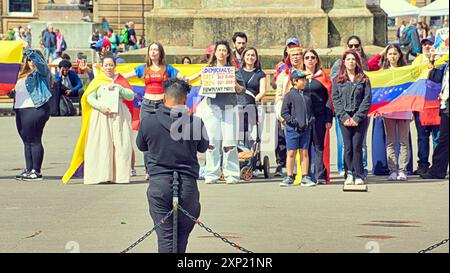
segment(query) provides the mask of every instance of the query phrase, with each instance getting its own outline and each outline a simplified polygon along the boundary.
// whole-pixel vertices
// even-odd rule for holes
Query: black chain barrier
[[[221,239],[222,241],[239,250],[246,253],[253,253],[253,252],[246,249],[241,246],[240,246],[235,243],[230,241],[206,226],[201,222],[190,214],[180,206],[177,208],[189,218],[197,224],[202,228],[206,230],[207,232],[212,234],[217,238]]]
[[[426,249],[420,251],[417,253],[426,253],[431,251],[438,247],[439,247],[449,242],[449,239],[446,239],[442,241],[429,247]]]
[[[173,209],[165,215],[165,217],[148,232],[134,243],[120,253],[127,253],[136,246],[143,241],[154,232],[156,228],[157,228],[168,220],[170,216],[173,216],[173,243],[178,241],[177,233],[178,235],[178,209],[183,213],[195,223],[197,224],[208,232],[212,234],[217,238],[219,238],[224,242],[237,249],[243,252],[250,253],[254,253],[240,246],[235,243],[230,241],[219,234],[213,231],[198,220],[180,206],[178,201],[179,189],[179,176],[178,172],[174,171],[173,176],[173,198],[172,202],[173,206]],[[173,253],[177,253],[178,251],[176,242],[173,245]]]
[[[143,241],[155,231],[160,225],[165,223],[172,214],[173,212],[173,210],[171,210],[171,211],[167,213],[165,217],[158,223],[148,232],[143,236],[137,240],[137,241],[121,252],[122,253],[126,253],[128,252],[139,244]]]

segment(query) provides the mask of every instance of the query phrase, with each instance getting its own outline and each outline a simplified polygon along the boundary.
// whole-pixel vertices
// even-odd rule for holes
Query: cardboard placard
[[[235,93],[235,83],[236,85],[235,68],[233,67],[203,67],[201,73],[202,89],[202,93],[205,94],[233,93]]]

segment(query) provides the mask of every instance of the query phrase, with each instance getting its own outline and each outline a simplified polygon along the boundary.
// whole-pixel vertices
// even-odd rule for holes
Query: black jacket
[[[312,105],[313,112],[315,117],[324,116],[325,123],[332,123],[333,119],[333,113],[329,96],[328,91],[319,81],[315,79],[310,79],[304,91],[307,92],[311,95]]]
[[[334,109],[336,115],[343,124],[347,119],[352,118],[355,122],[360,123],[366,118],[370,109],[372,100],[371,89],[370,81],[368,80],[365,82],[358,80],[353,83],[351,81],[347,81],[343,83],[337,83],[337,78],[333,79],[332,92],[332,97]]]
[[[170,174],[174,171],[197,178],[199,174],[199,165],[197,157],[197,152],[203,153],[207,150],[209,143],[205,127],[201,119],[195,116],[189,115],[188,109],[171,109],[161,105],[155,114],[145,116],[141,121],[136,143],[140,151],[149,151],[149,161],[145,162],[150,176],[161,174]]]
[[[295,129],[301,131],[311,127],[311,126],[314,121],[314,114],[312,108],[312,102],[310,92],[304,91],[300,91],[295,88],[291,88],[291,89],[284,97],[281,111],[281,115],[284,120],[286,120],[286,124]]]

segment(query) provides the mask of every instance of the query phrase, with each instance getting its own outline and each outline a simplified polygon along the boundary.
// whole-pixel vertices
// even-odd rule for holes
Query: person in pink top
[[[409,140],[410,123],[413,118],[413,114],[410,110],[406,112],[400,112],[386,113],[382,114],[383,121],[385,126],[386,139],[387,161],[390,174],[388,180],[393,181],[397,180],[402,181],[407,181],[407,166],[410,159],[411,152]],[[399,67],[407,65],[405,58],[399,46],[395,45],[388,45],[380,53],[375,55],[368,63],[370,70],[373,71],[385,69],[390,69],[395,67]],[[400,146],[400,151],[399,156],[397,156],[396,149],[397,144]]]

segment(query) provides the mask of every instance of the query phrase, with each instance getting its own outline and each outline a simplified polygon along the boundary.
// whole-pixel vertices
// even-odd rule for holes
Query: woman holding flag
[[[145,79],[145,91],[141,106],[140,116],[139,120],[141,120],[144,115],[154,113],[161,103],[163,103],[164,93],[163,81],[172,78],[177,78],[183,80],[186,78],[179,73],[177,69],[165,63],[165,54],[164,47],[158,42],[152,42],[148,47],[146,63],[137,67],[132,71],[123,76],[127,79],[137,77]],[[149,159],[148,152],[144,152],[144,162],[147,171],[147,163]],[[146,179],[148,179],[148,175],[146,175]]]
[[[378,141],[386,139],[385,143],[387,158],[387,163],[389,170],[389,175],[388,180],[393,181],[397,180],[402,181],[407,181],[407,168],[411,153],[409,131],[410,133],[410,123],[413,118],[413,114],[410,110],[401,112],[383,113],[382,116],[383,120],[378,120],[378,122],[384,123],[385,130],[385,134],[380,137],[373,135],[373,138],[378,138]],[[374,71],[399,67],[407,65],[407,63],[401,50],[398,45],[388,45],[383,51],[373,57],[368,63],[371,70]],[[396,148],[399,144],[400,148],[399,159],[397,155]],[[373,145],[373,152],[376,153],[375,148]],[[380,165],[378,160],[375,166]],[[376,134],[375,129],[372,134]],[[378,173],[375,170],[374,174]]]
[[[109,82],[98,87],[88,95],[87,101],[93,109],[91,113],[85,151],[84,178],[84,184],[97,184],[102,182],[123,183],[129,183],[131,167],[132,143],[131,115],[129,110],[123,101],[126,100],[130,101],[134,99],[134,93],[132,89],[126,88],[115,82],[120,75],[115,73],[116,64],[112,53],[106,53],[101,63],[103,73]]]
[[[307,71],[311,76],[308,81],[305,91],[310,92],[313,106],[312,108],[315,116],[315,122],[313,126],[312,142],[314,146],[314,172],[315,178],[318,184],[326,184],[326,181],[329,181],[329,152],[330,147],[329,142],[329,130],[332,125],[333,113],[331,99],[331,89],[332,83],[331,78],[322,71],[319,55],[317,53],[314,49],[310,49],[303,52],[303,69]]]
[[[360,56],[355,50],[347,50],[342,57],[337,75],[333,80],[332,91],[332,99],[335,112],[342,132],[344,143],[344,163],[346,175],[345,185],[364,185],[363,153],[363,144],[367,131],[369,120],[367,116],[371,105],[372,96],[371,93],[371,87],[369,79],[364,72]]]

